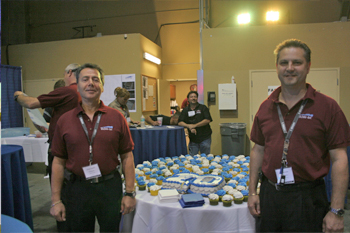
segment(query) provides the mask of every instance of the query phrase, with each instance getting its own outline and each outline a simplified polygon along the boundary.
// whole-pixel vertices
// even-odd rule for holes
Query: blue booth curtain
[[[13,95],[15,91],[22,91],[22,80],[21,75],[22,69],[21,67],[6,65],[1,65],[1,124],[1,128],[23,127],[23,112],[22,108],[19,104],[14,101]]]

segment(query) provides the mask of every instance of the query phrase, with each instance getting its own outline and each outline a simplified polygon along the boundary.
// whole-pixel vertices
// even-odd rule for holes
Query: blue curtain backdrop
[[[19,104],[14,101],[13,95],[15,91],[22,90],[21,70],[23,68],[14,66],[6,65],[1,65],[1,113],[2,111],[1,118],[1,128],[23,127],[23,113],[22,108]]]

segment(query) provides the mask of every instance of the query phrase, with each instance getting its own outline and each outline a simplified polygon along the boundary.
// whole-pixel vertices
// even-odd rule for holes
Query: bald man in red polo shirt
[[[283,42],[275,49],[277,73],[281,84],[261,105],[255,117],[251,133],[251,139],[255,144],[251,152],[249,193],[248,206],[251,213],[257,220],[257,232],[342,232],[344,227],[343,210],[345,196],[348,184],[348,163],[346,151],[346,147],[350,145],[350,134],[349,125],[344,114],[335,100],[316,91],[311,85],[306,83],[306,77],[309,72],[311,63],[310,58],[311,51],[305,43],[299,40],[291,39]],[[332,161],[332,199],[329,207],[323,177],[327,175],[330,167],[330,161]],[[262,181],[259,195],[257,191],[257,186],[260,168],[262,172]]]

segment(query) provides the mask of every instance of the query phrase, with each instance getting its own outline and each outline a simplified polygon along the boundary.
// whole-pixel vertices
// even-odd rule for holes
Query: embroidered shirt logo
[[[99,129],[103,130],[112,131],[113,130],[113,126],[104,126]]]
[[[196,114],[201,114],[201,110],[196,110]]]
[[[313,118],[313,114],[300,114],[299,118],[306,119],[312,119]]]

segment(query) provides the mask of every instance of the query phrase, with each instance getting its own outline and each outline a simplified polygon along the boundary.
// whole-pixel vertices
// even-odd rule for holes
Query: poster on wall
[[[280,86],[268,86],[268,96],[276,89]]]
[[[115,88],[120,87],[124,88],[129,91],[130,95],[130,97],[126,105],[128,106],[129,112],[136,112],[136,87],[135,74],[121,74],[117,75],[105,75],[105,78],[104,91],[101,96],[101,100],[105,103],[104,104],[108,106],[111,102],[115,100],[116,96],[115,98],[114,92]]]

